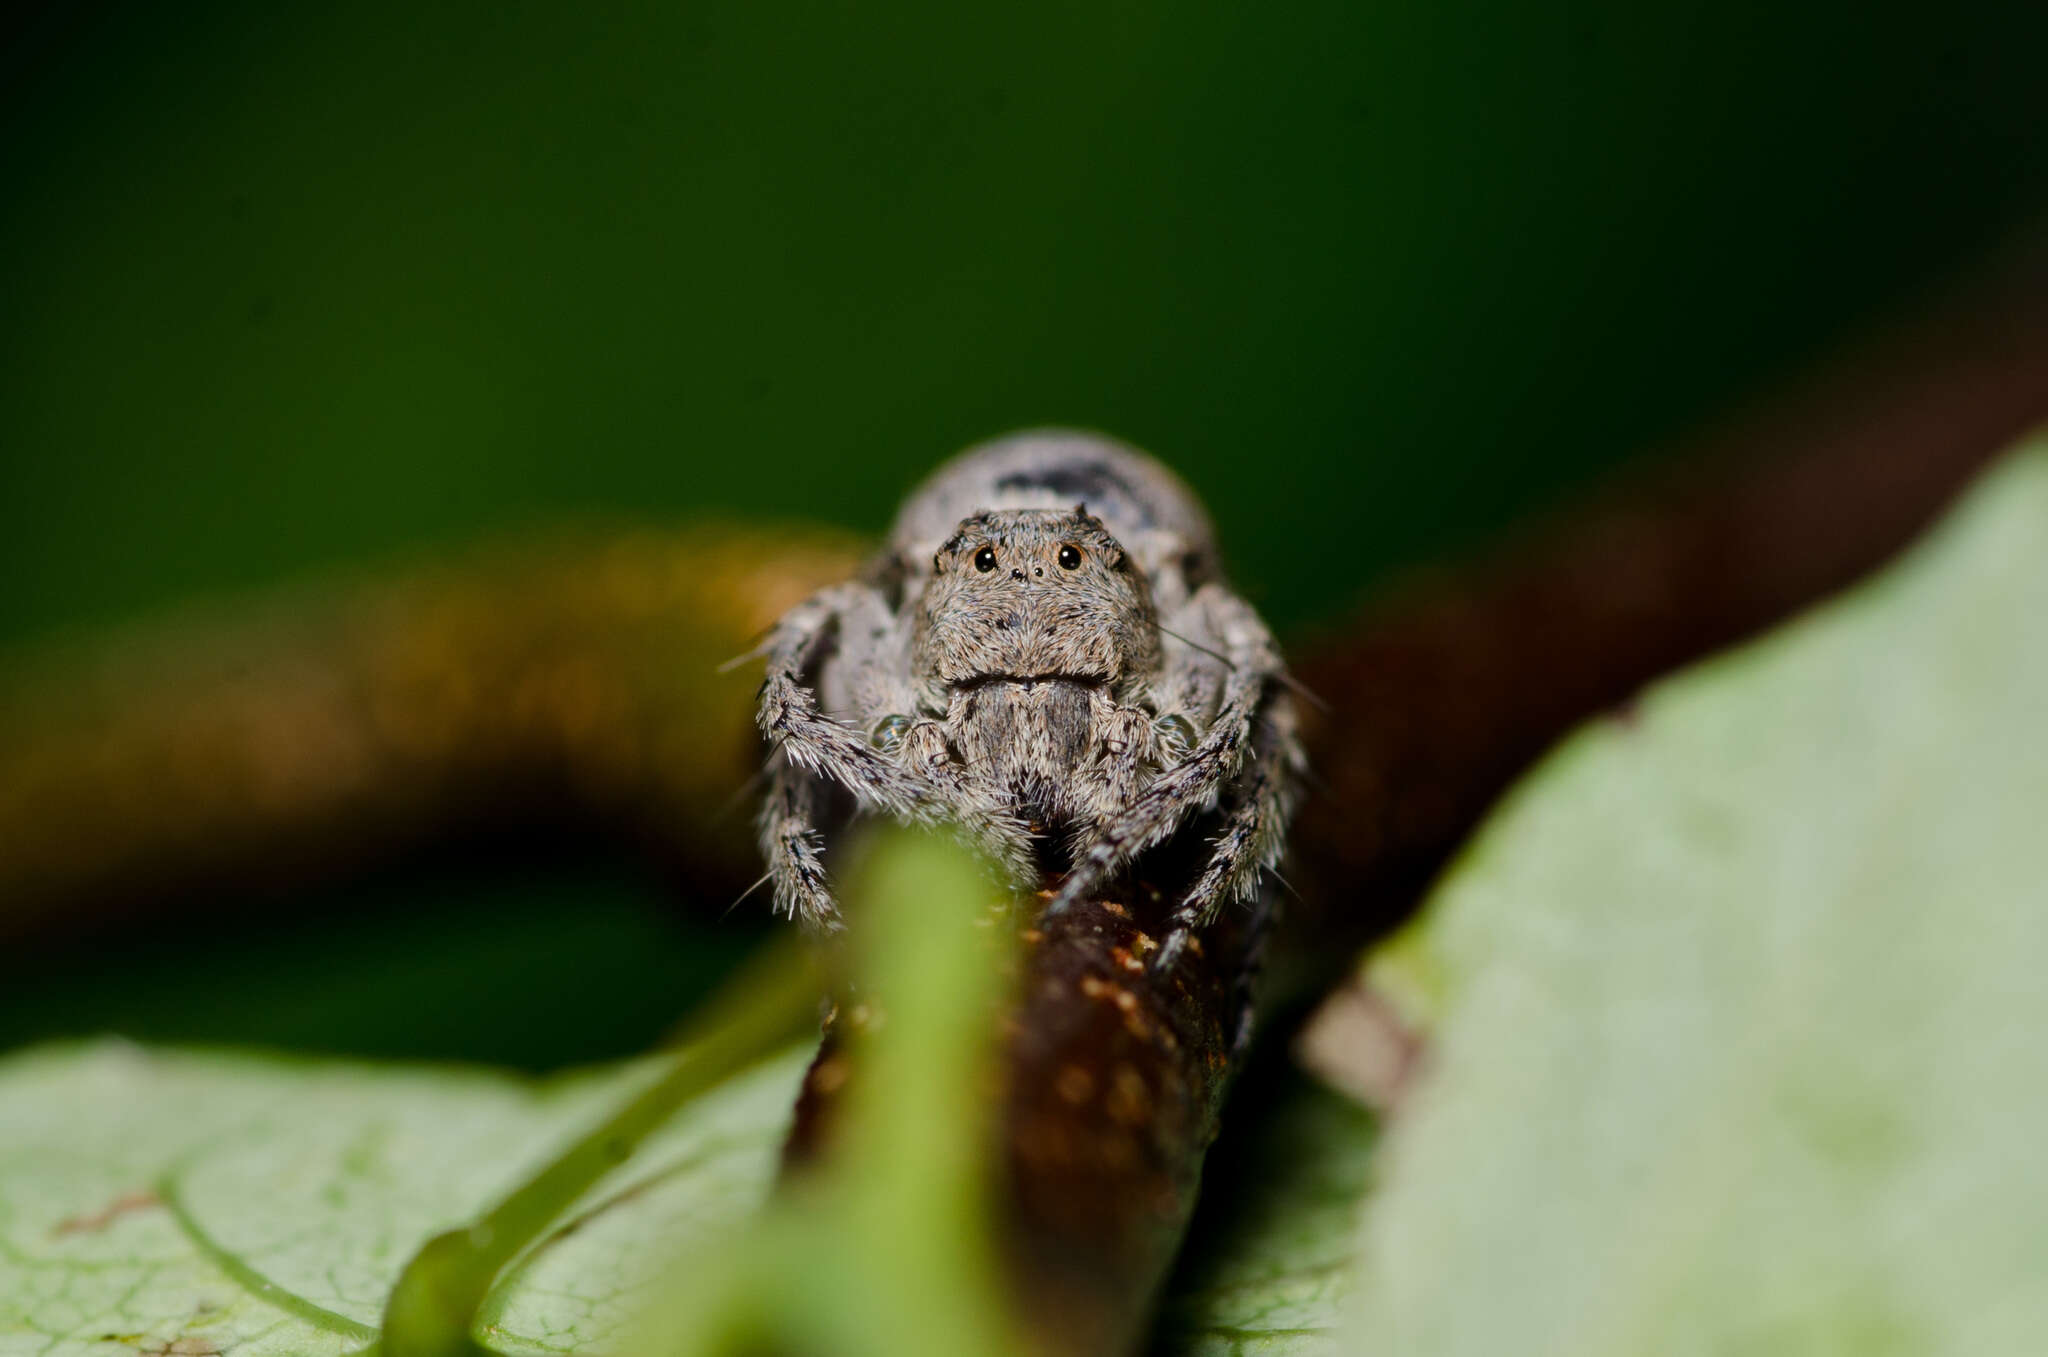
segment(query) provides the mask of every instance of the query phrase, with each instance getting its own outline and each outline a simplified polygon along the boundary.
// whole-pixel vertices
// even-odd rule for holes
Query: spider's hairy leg
[[[1222,829],[1215,838],[1208,864],[1175,909],[1170,930],[1153,962],[1157,969],[1170,969],[1193,933],[1209,926],[1227,901],[1250,899],[1258,903],[1259,913],[1247,926],[1255,937],[1264,930],[1270,905],[1263,902],[1259,875],[1279,863],[1305,760],[1295,729],[1294,713],[1284,694],[1274,698],[1258,729],[1251,760],[1233,791]]]
[[[821,931],[833,931],[842,926],[823,865],[821,836],[817,827],[818,783],[779,751],[771,755],[768,769],[769,791],[758,821],[759,840],[773,887],[775,911]]]
[[[757,719],[780,759],[797,769],[847,786],[862,809],[925,828],[953,825],[1018,881],[1034,881],[1037,869],[1028,829],[1012,810],[952,761],[941,726],[927,719],[911,720],[894,754],[875,749],[871,735],[822,715],[816,694],[802,681],[828,635],[857,617],[869,620],[885,609],[869,586],[856,582],[827,588],[784,615],[767,647],[768,664]],[[915,695],[887,677],[883,650],[844,645],[839,658],[861,672],[853,685],[859,692],[857,716],[864,722],[916,710]]]
[[[878,754],[861,734],[822,715],[814,692],[803,683],[803,675],[842,615],[860,603],[869,586],[853,583],[826,588],[791,610],[779,623],[767,649],[767,674],[760,692],[756,723],[783,759],[799,768],[847,786],[863,808],[922,823],[935,823],[946,811],[932,791],[911,772]]]
[[[1211,804],[1243,765],[1251,742],[1252,729],[1284,669],[1275,643],[1250,606],[1217,585],[1203,585],[1192,602],[1207,609],[1224,641],[1230,668],[1224,684],[1222,703],[1207,732],[1186,759],[1162,772],[1142,793],[1098,827],[1086,851],[1075,858],[1073,869],[1046,913],[1058,914],[1093,892],[1108,877],[1143,852],[1169,839],[1192,812]]]

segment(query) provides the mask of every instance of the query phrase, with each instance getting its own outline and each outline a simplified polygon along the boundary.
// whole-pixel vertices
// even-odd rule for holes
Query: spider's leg
[[[1277,695],[1257,735],[1251,763],[1233,791],[1230,807],[1203,872],[1186,892],[1172,917],[1171,927],[1153,964],[1163,970],[1171,967],[1193,933],[1210,925],[1226,901],[1250,899],[1255,915],[1246,924],[1255,953],[1271,913],[1271,894],[1262,889],[1261,873],[1276,866],[1284,848],[1303,756],[1295,733],[1293,710],[1284,695]]]
[[[802,679],[826,637],[868,586],[852,583],[826,588],[792,609],[779,622],[767,648],[767,674],[761,689],[756,719],[760,729],[783,758],[800,769],[847,786],[863,809],[882,812],[919,824],[934,824],[946,818],[947,808],[928,784],[872,748],[864,735],[821,714],[816,695]]]
[[[817,824],[819,784],[779,751],[771,755],[768,768],[769,790],[758,821],[759,843],[767,863],[776,911],[821,931],[834,931],[842,925],[822,862],[822,840]]]
[[[1160,773],[1146,789],[1098,827],[1086,851],[1076,856],[1073,869],[1046,913],[1057,914],[1090,894],[1109,876],[1143,852],[1169,839],[1191,813],[1212,803],[1244,764],[1253,726],[1284,668],[1270,634],[1248,605],[1214,584],[1204,586],[1196,600],[1206,605],[1226,643],[1227,673],[1220,707],[1209,728],[1186,759]]]
[[[874,748],[869,734],[822,715],[815,693],[802,681],[827,634],[874,601],[867,585],[852,583],[825,589],[785,615],[767,645],[768,666],[756,719],[782,759],[798,769],[845,785],[862,809],[924,828],[952,825],[1018,880],[1034,880],[1037,867],[1023,822],[950,760],[942,730],[928,720],[912,721],[901,748],[893,754]],[[848,646],[841,656],[868,673],[862,702],[864,721],[915,710],[914,694],[901,691],[875,656],[892,652]]]

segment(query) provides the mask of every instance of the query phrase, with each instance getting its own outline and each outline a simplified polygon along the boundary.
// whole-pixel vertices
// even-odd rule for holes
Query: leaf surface
[[[153,1051],[111,1041],[31,1049],[0,1061],[0,1353],[63,1355],[135,1350],[310,1354],[359,1352],[373,1342],[389,1287],[423,1239],[471,1219],[656,1072],[658,1062],[639,1062],[542,1082],[457,1067],[375,1066],[226,1054]],[[503,1277],[479,1316],[479,1339],[506,1354],[601,1349],[631,1313],[664,1252],[647,1247],[729,1231],[762,1201],[808,1051],[794,1050],[733,1079],[695,1102],[589,1194]]]
[[[2037,1350],[2048,1327],[2048,1165],[2038,1147],[2048,1116],[2048,776],[2048,445],[2015,453],[1901,564],[1818,614],[1654,689],[1633,709],[1578,733],[1509,799],[1387,961],[1440,1011],[1431,1074],[1390,1138],[1365,1238],[1356,1349],[1399,1354],[2002,1353]]]

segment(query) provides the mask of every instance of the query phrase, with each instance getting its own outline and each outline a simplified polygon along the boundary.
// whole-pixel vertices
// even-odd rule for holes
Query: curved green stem
[[[594,1184],[630,1157],[643,1140],[695,1097],[782,1047],[807,1024],[815,1021],[824,978],[812,948],[792,941],[745,968],[693,1020],[672,1068],[601,1124],[589,1131],[474,1223],[431,1238],[405,1267],[386,1304],[381,1350],[385,1357],[468,1357],[481,1351],[471,1335],[475,1317],[500,1273]]]

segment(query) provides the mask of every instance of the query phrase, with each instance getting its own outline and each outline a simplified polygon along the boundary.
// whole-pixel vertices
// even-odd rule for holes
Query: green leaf
[[[154,1051],[104,1042],[32,1049],[0,1061],[0,1354],[102,1354],[110,1343],[191,1353],[232,1350],[240,1356],[361,1352],[374,1341],[388,1292],[409,1258],[429,1236],[473,1220],[624,1099],[658,1079],[669,1062],[655,1059],[542,1082],[456,1067],[389,1067],[244,1055]],[[701,1096],[568,1211],[560,1224],[510,1267],[483,1304],[477,1337],[506,1354],[600,1349],[638,1309],[638,1295],[678,1241],[716,1238],[750,1215],[765,1197],[808,1049],[793,1049]]]
[[[1487,827],[1396,954],[1441,1011],[1431,1073],[1390,1139],[1367,1229],[1356,1348],[1401,1354],[2006,1353],[2037,1350],[2048,1329],[2048,1165],[2039,1148],[2048,1117],[2048,682],[2048,444],[2011,457],[1905,562],[1815,616],[1654,689],[1635,709],[1581,732],[1545,763]]]
[[[750,1331],[779,1332],[807,1350],[878,1354],[1017,1351],[988,1220],[987,1085],[1002,996],[991,951],[1009,945],[985,872],[948,844],[917,840],[880,846],[856,875],[857,947],[864,1075],[849,1094],[831,1154],[764,1210],[811,1043],[785,1048],[786,1033],[811,1023],[825,979],[814,948],[794,943],[767,951],[697,1015],[680,1053],[541,1083],[459,1067],[392,1067],[141,1049],[121,1042],[39,1048],[0,1060],[0,1354],[106,1353],[109,1344],[163,1353],[366,1354],[727,1352]]]
[[[402,1271],[385,1304],[380,1347],[385,1357],[473,1357],[479,1347],[473,1332],[511,1263],[542,1245],[553,1228],[690,1103],[753,1065],[809,1025],[825,981],[816,948],[793,938],[755,959],[692,1019],[683,1041],[657,1077],[645,1083],[480,1214],[427,1240]],[[554,1237],[573,1237],[588,1221],[570,1216]],[[583,1213],[610,1212],[612,1203],[599,1202]]]

